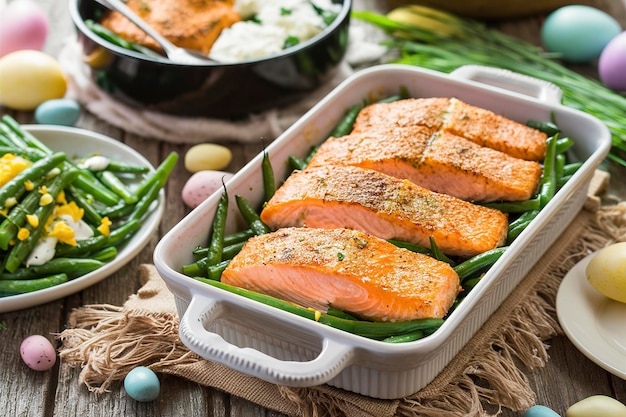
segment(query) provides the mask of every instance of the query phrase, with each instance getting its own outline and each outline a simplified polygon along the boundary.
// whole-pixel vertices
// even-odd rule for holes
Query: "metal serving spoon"
[[[199,52],[189,50],[175,45],[159,33],[130,9],[122,0],[96,0],[101,4],[120,13],[155,40],[164,51],[168,59],[173,62],[181,64],[200,65],[205,65],[209,63],[217,63],[207,56]]]

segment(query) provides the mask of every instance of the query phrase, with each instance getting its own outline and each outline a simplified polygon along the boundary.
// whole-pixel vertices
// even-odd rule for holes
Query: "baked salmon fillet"
[[[308,166],[317,166],[327,164],[346,164],[376,170],[401,179],[406,179],[432,191],[448,194],[467,201],[487,202],[500,200],[511,201],[522,201],[531,198],[537,188],[542,172],[542,167],[538,162],[523,160],[493,149],[481,146],[461,137],[447,133],[434,133],[432,129],[422,126],[397,127],[392,130],[379,130],[373,129],[337,138],[330,138],[322,144],[311,160]]]
[[[402,180],[374,170],[344,165],[324,165],[293,172],[266,204],[261,213],[261,219],[273,230],[284,227],[345,228],[363,231],[383,239],[398,239],[430,248],[430,236],[445,254],[470,257],[502,245],[506,239],[508,224],[507,215],[497,210],[476,205],[448,195],[430,191],[407,180]]]
[[[233,7],[233,0],[128,0],[126,5],[161,34],[178,46],[195,50],[208,54],[211,48],[223,29],[231,26],[242,19]],[[159,52],[160,48],[156,42],[144,32],[118,12],[112,11],[105,16],[100,23],[105,27],[129,41],[141,44]]]
[[[386,103],[378,103],[367,106],[360,112],[353,127],[353,132],[365,132],[372,128],[379,129],[389,129],[417,125],[430,127],[440,132],[451,133],[465,138],[479,145],[491,148],[521,159],[539,161],[545,158],[547,135],[538,130],[512,120],[488,110],[467,104],[455,98],[412,98]]]
[[[459,277],[450,266],[431,257],[403,249],[383,240],[359,231],[344,229],[286,228],[251,238],[223,271],[221,282],[266,294],[326,313],[328,307],[333,307],[367,320],[380,321],[401,321],[425,318],[443,318],[454,301],[460,289]]]

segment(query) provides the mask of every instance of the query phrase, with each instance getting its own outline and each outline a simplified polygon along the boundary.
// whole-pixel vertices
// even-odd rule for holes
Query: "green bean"
[[[73,183],[76,187],[93,196],[93,198],[108,206],[112,206],[116,204],[120,201],[120,197],[112,191],[107,188],[99,181],[93,177],[92,178],[91,172],[85,169],[80,169],[79,175]]]
[[[565,155],[561,154],[557,154],[555,157],[555,168],[554,166],[555,174],[555,179],[556,181],[563,176],[563,172],[566,161],[566,159]],[[558,191],[558,183],[556,187]]]
[[[22,194],[27,190],[24,185],[27,180],[35,181],[44,176],[52,169],[66,159],[66,154],[62,152],[57,152],[57,153],[47,156],[35,162],[30,166],[19,173],[1,187],[0,188],[0,204],[4,205],[8,197],[19,199]]]
[[[142,196],[140,200],[135,204],[133,210],[128,217],[127,221],[137,220],[138,221],[142,219],[145,214],[149,209],[153,202],[157,200],[162,187],[160,182],[154,182],[150,188],[148,189],[146,194]]]
[[[479,282],[480,282],[484,275],[481,275],[481,276],[470,278],[463,281],[463,285],[462,286],[464,291],[467,292],[471,291],[475,286]]]
[[[241,240],[240,242],[236,242],[229,245],[224,245],[222,251],[221,260],[231,259],[242,249],[246,242]],[[199,260],[208,257],[209,249],[208,247],[199,247],[201,248],[196,248],[193,252],[195,258]],[[206,259],[207,265],[211,263]]]
[[[482,269],[492,265],[504,254],[508,247],[504,246],[502,247],[498,247],[474,256],[455,266],[453,268],[457,273],[462,281],[478,271],[482,270]]]
[[[484,203],[480,204],[485,207],[495,209],[501,211],[505,213],[521,213],[526,212],[532,210],[536,210],[540,208],[541,201],[539,197],[521,201],[512,201],[498,202]]]
[[[357,117],[360,111],[363,109],[364,105],[363,104],[354,105],[349,108],[347,112],[330,133],[328,137],[340,137],[349,134],[352,130]]]
[[[509,225],[509,229],[515,228],[521,224],[527,224],[532,220],[539,214],[539,210],[531,210],[523,213],[514,220],[510,221]]]
[[[444,320],[437,318],[428,318],[397,322],[375,322],[360,320],[349,320],[323,313],[288,302],[274,297],[255,292],[213,280],[200,278],[195,278],[200,281],[219,288],[264,304],[287,311],[332,327],[365,337],[376,339],[383,339],[390,336],[414,331],[422,329],[432,329],[441,326]]]
[[[24,150],[28,150],[28,145],[12,130],[5,124],[0,124],[0,134],[7,140],[3,141],[6,146]]]
[[[229,200],[225,185],[224,187],[224,191],[221,196],[214,215],[207,253],[206,255],[207,259],[207,266],[211,266],[216,265],[222,261],[223,241],[225,232],[226,222],[228,211]]]
[[[136,232],[141,226],[141,222],[138,220],[128,220],[118,227],[111,231],[111,232],[108,236],[102,235],[98,235],[88,239],[77,241],[76,246],[64,245],[57,246],[56,252],[56,256],[61,257],[72,257],[94,251],[96,251],[108,246],[116,246]]]
[[[229,234],[224,236],[224,245],[227,246],[247,241],[250,237],[254,236],[254,232],[250,229],[245,229],[245,230]]]
[[[61,273],[66,273],[69,279],[84,275],[97,269],[106,264],[100,260],[85,258],[54,258],[41,265],[34,265],[17,268],[14,272],[9,273],[5,272],[0,272],[0,280],[29,280],[44,277]]]
[[[574,162],[572,163],[566,164],[564,165],[562,175],[565,176],[570,176],[577,172],[583,164],[583,162]]]
[[[357,318],[341,310],[332,307],[328,307],[327,312],[325,312],[329,315],[340,318],[348,320],[358,320]]]
[[[51,149],[44,144],[37,138],[29,132],[21,128],[21,126],[14,118],[7,114],[2,116],[2,122],[8,126],[28,147],[39,150],[44,154],[49,154],[53,153]]]
[[[48,276],[48,277],[29,280],[0,280],[0,292],[4,295],[12,295],[28,293],[52,287],[68,282],[68,276],[63,273]]]
[[[102,220],[102,216],[98,212],[92,203],[90,203],[80,191],[76,187],[70,184],[65,188],[66,195],[80,207],[84,210],[83,218],[86,222],[95,227],[97,227],[101,224]]]
[[[209,265],[207,268],[207,277],[212,280],[216,280],[219,281],[222,273],[226,268],[229,265],[230,261],[228,258],[227,260],[221,261],[218,263],[214,265]]]
[[[137,202],[137,196],[130,191],[117,175],[110,171],[105,170],[103,171],[99,171],[95,174],[99,180],[112,191],[120,197],[125,203],[130,204]]]
[[[445,262],[453,266],[455,265],[455,262],[453,261],[444,254],[441,250],[436,243],[435,239],[431,236],[429,238],[431,249],[432,256],[436,259],[440,261]]]
[[[556,173],[556,143],[557,137],[555,136],[548,137],[546,154],[544,160],[543,173],[540,182],[540,191],[539,196],[541,208],[545,207],[555,194],[556,192],[556,180],[557,182]]]
[[[264,191],[264,196],[266,202],[270,200],[274,194],[276,190],[275,178],[273,168],[269,159],[268,153],[264,149],[263,153],[262,166],[262,172]]]
[[[186,264],[182,266],[181,271],[184,275],[194,278],[198,278],[202,277],[207,276],[206,262],[202,261],[207,259],[205,258],[202,259],[190,264]]]
[[[168,155],[155,170],[155,171],[140,183],[135,192],[138,199],[141,199],[145,193],[147,193],[149,188],[151,188],[153,182],[158,182],[162,188],[165,184],[176,164],[179,158],[178,152],[170,152]]]
[[[35,161],[40,159],[46,155],[41,152],[35,149],[29,148],[24,149],[20,148],[16,148],[7,146],[0,146],[0,155],[13,154],[21,156],[31,161]]]
[[[412,332],[396,335],[390,336],[383,339],[382,341],[388,343],[405,343],[421,339],[424,337],[424,330],[417,330]]]
[[[573,146],[574,142],[571,138],[567,137],[563,137],[565,138],[559,138],[556,142],[556,147],[555,152],[556,154],[560,154],[564,153],[570,148]]]
[[[125,162],[110,160],[107,165],[106,170],[113,172],[120,173],[124,173],[141,174],[149,172],[149,167],[142,165],[130,164]]]
[[[93,260],[97,260],[106,263],[111,261],[116,258],[118,253],[118,249],[114,246],[110,246],[89,254],[89,258]]]
[[[291,154],[288,158],[288,162],[289,166],[293,169],[301,170],[305,169],[307,165],[306,161],[297,157]]]
[[[110,219],[119,219],[130,215],[134,209],[135,205],[125,203],[120,201],[117,205],[105,208],[97,211],[98,215],[102,217],[106,216]]]
[[[235,195],[236,202],[240,212],[250,228],[257,235],[268,233],[270,232],[270,228],[262,221],[252,205],[246,198],[240,195]]]
[[[424,254],[431,255],[431,250],[428,248],[412,243],[398,240],[394,239],[388,239],[388,241],[396,246],[407,249],[413,252]]]
[[[527,126],[534,128],[541,131],[549,136],[553,136],[560,133],[560,129],[555,123],[551,122],[540,121],[532,120],[527,121]]]
[[[533,219],[539,214],[539,210],[533,210],[526,212],[527,216],[521,217],[516,220],[515,223],[510,224],[508,229],[507,236],[507,245],[511,244],[519,235],[519,234],[525,230]]]

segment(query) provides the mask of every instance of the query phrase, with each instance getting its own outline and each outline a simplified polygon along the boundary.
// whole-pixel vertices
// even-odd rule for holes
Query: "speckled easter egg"
[[[222,187],[222,181],[225,182],[229,180],[233,174],[228,172],[208,170],[203,170],[195,173],[189,178],[183,187],[182,192],[182,198],[184,203],[189,207],[194,208],[201,204],[206,198]]]
[[[20,356],[27,366],[32,369],[38,371],[44,371],[53,367],[56,362],[56,353],[55,349],[51,343],[46,337],[39,335],[31,335],[23,340],[20,346]]]

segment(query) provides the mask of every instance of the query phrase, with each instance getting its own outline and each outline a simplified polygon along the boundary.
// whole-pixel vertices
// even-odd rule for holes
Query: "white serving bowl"
[[[118,247],[119,251],[115,259],[94,271],[57,286],[28,293],[0,298],[0,313],[37,306],[72,294],[80,291],[103,280],[121,268],[134,258],[146,245],[153,236],[160,222],[164,211],[165,197],[162,190],[158,202],[147,215],[140,229],[134,234],[132,238]],[[154,170],[150,162],[139,153],[126,145],[110,137],[84,129],[71,127],[48,125],[23,125],[24,129],[32,134],[54,151],[63,151],[70,158],[98,153],[111,159],[137,165],[142,165]]]
[[[390,344],[350,334],[204,284],[180,273],[181,266],[193,262],[192,252],[197,246],[206,244],[220,193],[212,195],[164,236],[155,249],[154,263],[175,297],[180,319],[180,335],[183,343],[201,356],[274,383],[292,386],[312,386],[325,383],[362,394],[380,398],[399,398],[416,392],[433,380],[492,314],[581,209],[594,171],[609,152],[611,141],[610,132],[598,119],[560,104],[561,91],[552,84],[508,71],[473,66],[463,67],[451,75],[403,65],[380,65],[355,74],[335,89],[267,148],[277,179],[284,178],[288,173],[287,160],[289,155],[304,157],[312,146],[322,142],[349,107],[368,98],[382,98],[396,94],[405,86],[411,97],[456,97],[470,104],[485,108],[523,123],[529,120],[550,120],[553,113],[564,135],[574,138],[573,156],[585,163],[516,240],[436,332],[420,340],[401,344]],[[258,155],[226,184],[230,197],[240,193],[258,206],[263,200],[261,169],[262,155]],[[231,201],[228,227],[231,232],[244,228],[235,203]]]

